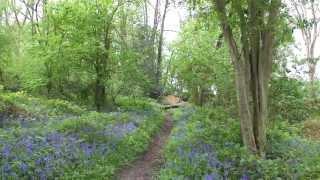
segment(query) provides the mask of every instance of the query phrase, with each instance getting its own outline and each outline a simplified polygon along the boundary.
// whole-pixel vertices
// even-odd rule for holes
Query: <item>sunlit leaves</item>
[[[231,75],[231,66],[226,49],[224,46],[220,48],[216,47],[217,41],[222,41],[222,45],[224,40],[219,39],[220,31],[214,23],[207,24],[200,21],[190,21],[184,28],[177,42],[173,46],[176,53],[173,54],[173,68],[172,70],[177,80],[185,89],[191,93],[195,87],[208,91],[213,94],[212,87],[219,88],[223,86],[222,84],[226,83],[226,76]],[[227,77],[227,81],[231,80]]]

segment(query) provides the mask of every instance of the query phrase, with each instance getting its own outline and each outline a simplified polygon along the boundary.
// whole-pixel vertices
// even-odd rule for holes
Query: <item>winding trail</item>
[[[151,180],[154,176],[164,161],[163,159],[162,152],[167,140],[170,135],[173,125],[171,115],[170,113],[167,113],[165,117],[165,121],[160,131],[153,139],[151,143],[147,152],[129,166],[125,168],[119,173],[118,178],[121,180]]]

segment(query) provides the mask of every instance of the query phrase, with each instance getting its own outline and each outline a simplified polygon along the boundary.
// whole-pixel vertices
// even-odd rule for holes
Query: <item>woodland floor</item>
[[[171,115],[167,112],[165,122],[160,131],[153,139],[152,143],[150,144],[149,148],[145,154],[144,154],[130,165],[125,168],[120,172],[118,176],[120,180],[151,180],[157,173],[164,161],[162,155],[162,151],[170,135],[173,125]]]

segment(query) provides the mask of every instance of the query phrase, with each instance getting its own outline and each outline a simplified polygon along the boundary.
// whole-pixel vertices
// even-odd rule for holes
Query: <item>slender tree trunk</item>
[[[162,74],[162,54],[163,56],[162,50],[163,52],[164,30],[165,22],[167,11],[169,4],[169,0],[166,0],[165,2],[165,6],[164,11],[162,17],[160,33],[158,48],[157,58],[156,71],[156,90],[158,95],[161,96],[162,92],[161,82]]]
[[[103,46],[102,52],[98,52],[96,61],[95,62],[96,77],[95,88],[95,103],[97,110],[97,111],[101,111],[104,106],[105,106],[106,98],[106,92],[105,81],[109,78],[110,74],[110,63],[109,64],[110,53],[112,40],[111,36],[112,30],[112,25],[114,17],[114,16],[120,7],[122,5],[123,5],[122,1],[118,3],[118,4],[112,11],[110,15],[106,17],[105,23],[105,27],[102,35],[104,39],[103,38],[103,42],[104,48]],[[96,46],[96,48],[100,46],[99,42]],[[101,35],[99,32],[98,34],[99,38]]]
[[[144,21],[145,27],[148,27],[148,17],[149,19],[148,14],[148,0],[144,0]]]
[[[97,77],[96,76],[95,91],[95,103],[97,110],[97,111],[101,111],[105,104],[106,91],[105,88],[103,75],[100,72],[100,70],[98,70],[96,75]]]
[[[308,72],[310,83],[310,94],[312,98],[315,98],[316,96],[316,83],[315,85],[316,79],[316,71],[317,61],[319,61],[314,58],[314,53],[310,52],[309,54],[308,52],[308,56],[307,58],[309,71]]]

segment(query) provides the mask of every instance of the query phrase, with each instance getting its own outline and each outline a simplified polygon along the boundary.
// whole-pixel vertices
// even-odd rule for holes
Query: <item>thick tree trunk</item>
[[[253,152],[258,153],[263,156],[264,156],[265,147],[266,143],[266,130],[267,108],[267,85],[269,81],[269,77],[265,77],[264,69],[261,69],[261,63],[256,63],[252,64],[252,59],[244,59],[242,58],[235,61],[235,72],[236,77],[235,78],[236,82],[238,102],[239,112],[241,124],[241,128],[243,143]],[[260,58],[258,62],[261,62]],[[253,65],[257,65],[254,68]]]
[[[274,24],[278,15],[281,2],[280,0],[271,0],[268,13],[266,13],[264,9],[258,8],[259,6],[257,1],[253,0],[248,1],[247,16],[239,1],[233,1],[238,16],[240,20],[240,33],[241,37],[239,46],[233,34],[231,25],[229,23],[226,11],[226,0],[216,0],[216,8],[218,12],[224,37],[226,42],[229,47],[231,57],[233,61],[236,77],[235,77],[237,92],[239,113],[240,119],[242,138],[244,145],[252,152],[257,153],[263,157],[265,156],[266,136],[266,123],[268,111],[267,108],[267,100],[268,86],[272,70],[272,53],[274,42],[274,34],[275,28]],[[263,22],[266,20],[265,15],[268,15],[267,21]]]
[[[235,63],[235,73],[236,77],[235,78],[238,102],[239,113],[240,117],[241,130],[242,138],[244,145],[250,149],[251,151],[255,152],[257,151],[253,130],[253,122],[252,111],[250,107],[250,102],[249,85],[249,76],[245,60],[238,60],[239,63]]]

